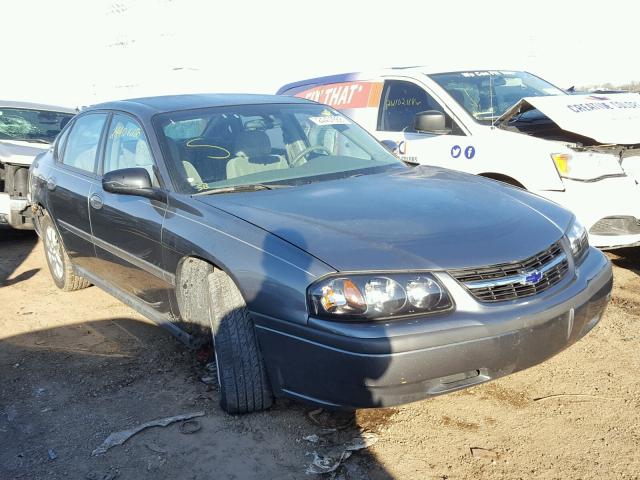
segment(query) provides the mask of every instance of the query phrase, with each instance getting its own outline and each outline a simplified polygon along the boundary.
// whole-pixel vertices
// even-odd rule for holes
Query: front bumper
[[[629,218],[635,220],[640,219],[640,187],[635,180],[627,176],[606,178],[592,182],[585,182],[563,179],[565,191],[539,191],[538,193],[572,211],[589,232],[589,243],[597,248],[610,249],[640,245],[640,232],[635,228],[620,229],[619,222],[610,220],[616,218]]]
[[[386,322],[347,323],[310,319],[308,326],[298,326],[254,313],[256,329],[271,382],[276,395],[293,397],[314,404],[331,408],[355,408],[388,406],[406,403],[476,385],[535,365],[556,354],[588,333],[599,321],[609,300],[612,287],[611,264],[601,252],[591,248],[588,255],[572,277],[564,280],[555,287],[534,297],[488,305],[479,303],[456,281],[444,274],[441,279],[456,300],[456,311],[451,314]]]
[[[16,229],[33,229],[33,224],[30,215],[28,215],[28,202],[26,198],[12,198],[8,193],[0,192],[0,224],[7,224]]]

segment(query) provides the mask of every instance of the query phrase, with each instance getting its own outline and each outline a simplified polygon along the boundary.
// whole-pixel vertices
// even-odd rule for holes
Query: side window
[[[62,162],[63,164],[74,167],[87,172],[94,172],[95,168],[98,146],[107,115],[103,113],[97,113],[95,114],[87,114],[76,119],[68,136]]]
[[[140,124],[132,118],[125,115],[115,114],[112,118],[107,137],[103,168],[103,173],[125,168],[140,167],[147,170],[154,186],[158,186],[157,178],[154,171],[154,162],[148,142]]]
[[[421,87],[411,82],[398,80],[386,80],[381,97],[381,102],[378,120],[378,131],[413,131],[413,122],[416,114],[428,110],[438,110],[446,115],[446,126],[451,129],[453,134],[462,135],[462,131],[459,127],[436,100]]]
[[[55,157],[57,161],[60,161],[65,148],[66,142],[71,128],[67,128],[60,133],[56,140],[55,147]]]

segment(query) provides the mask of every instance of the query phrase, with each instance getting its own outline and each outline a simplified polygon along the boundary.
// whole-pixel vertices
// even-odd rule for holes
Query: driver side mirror
[[[427,110],[429,111],[418,112],[415,116],[413,126],[414,130],[420,133],[430,133],[440,135],[451,134],[451,129],[446,127],[446,118],[444,113],[434,110]]]
[[[145,168],[136,167],[114,170],[104,174],[102,180],[102,186],[105,191],[116,194],[131,195],[135,195],[157,200],[162,201],[166,201],[166,194],[161,190],[153,187],[148,171]]]

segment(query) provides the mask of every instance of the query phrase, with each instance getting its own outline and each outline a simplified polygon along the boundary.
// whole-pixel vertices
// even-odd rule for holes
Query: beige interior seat
[[[194,166],[187,160],[183,160],[182,162],[186,175],[187,181],[192,185],[197,185],[203,183],[202,179]]]
[[[167,143],[171,152],[171,157],[176,165],[181,165],[183,169],[181,173],[189,184],[193,186],[198,185],[203,183],[202,178],[192,163],[184,159],[176,142],[168,138]]]
[[[227,179],[231,179],[271,170],[290,168],[284,156],[271,154],[271,146],[269,138],[265,132],[258,130],[248,130],[239,133],[236,139],[235,146],[235,157],[228,162],[226,168]]]

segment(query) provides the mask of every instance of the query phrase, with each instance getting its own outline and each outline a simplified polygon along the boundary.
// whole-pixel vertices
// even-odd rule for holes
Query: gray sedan
[[[356,124],[328,106],[289,97],[236,95],[192,95],[136,99],[93,106],[75,117],[61,133],[52,149],[34,163],[31,169],[33,209],[55,285],[70,291],[95,284],[170,330],[190,345],[198,345],[212,333],[223,409],[234,414],[268,408],[274,396],[285,396],[330,408],[376,407],[405,403],[475,385],[535,365],[579,340],[599,322],[610,296],[613,275],[607,258],[588,244],[586,231],[569,211],[524,190],[479,177],[434,167],[405,165]]]

